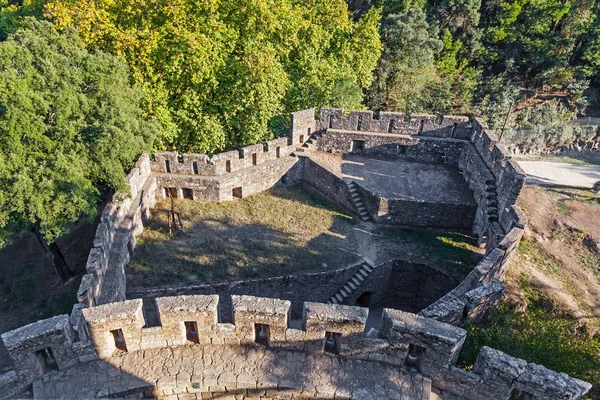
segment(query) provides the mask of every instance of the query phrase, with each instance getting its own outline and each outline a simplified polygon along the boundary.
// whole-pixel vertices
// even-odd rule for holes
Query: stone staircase
[[[497,188],[495,179],[490,179],[485,182],[486,188],[487,197],[486,204],[486,209],[488,217],[489,222],[494,222],[498,221],[499,216],[498,215],[498,211]]]
[[[358,191],[356,183],[353,181],[351,181],[346,183],[349,192],[352,200],[360,216],[363,221],[368,221],[371,219],[367,210],[362,200]]]
[[[316,141],[324,134],[321,132],[314,132],[308,139],[308,140],[303,143],[302,146],[298,147],[296,150],[297,153],[301,153],[308,152],[312,151],[316,149]]]
[[[367,258],[363,258],[363,259],[358,270],[327,302],[329,304],[343,304],[344,300],[352,294],[361,286],[363,281],[373,273],[374,269],[374,263]]]

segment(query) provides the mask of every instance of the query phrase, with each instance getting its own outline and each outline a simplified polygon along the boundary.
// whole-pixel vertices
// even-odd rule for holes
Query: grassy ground
[[[572,376],[592,383],[593,388],[587,399],[600,399],[600,338],[589,336],[576,317],[547,297],[544,292],[532,284],[529,275],[521,275],[521,290],[526,296],[525,310],[513,303],[503,303],[485,326],[468,326],[468,335],[462,351],[459,366],[468,369],[472,368],[480,348],[485,345],[526,360],[543,365],[550,369],[566,373]]]
[[[429,264],[436,264],[460,278],[474,266],[481,256],[472,245],[473,238],[457,233],[425,230],[414,231],[362,222],[312,189],[300,185],[291,187],[278,187],[245,199],[222,203],[206,203],[178,200],[177,205],[183,220],[184,230],[169,238],[167,220],[168,202],[158,202],[153,217],[139,239],[135,255],[127,270],[129,292],[148,287],[196,282],[212,282],[298,273],[342,267],[365,256],[378,261],[400,256]]]
[[[479,349],[484,345],[498,349],[507,353],[590,382],[594,387],[589,399],[600,399],[600,283],[600,214],[600,197],[585,191],[557,189],[525,188],[518,202],[528,217],[529,227],[505,279],[507,290],[503,303],[485,325],[468,327],[469,333],[462,352],[460,364],[464,367],[472,366]]]

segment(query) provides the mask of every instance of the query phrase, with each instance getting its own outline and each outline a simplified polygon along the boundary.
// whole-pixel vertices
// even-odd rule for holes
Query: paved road
[[[600,165],[585,165],[564,163],[533,161],[518,161],[519,165],[528,175],[526,180],[526,184],[536,184],[546,186],[564,186],[591,189],[595,182],[600,181]]]

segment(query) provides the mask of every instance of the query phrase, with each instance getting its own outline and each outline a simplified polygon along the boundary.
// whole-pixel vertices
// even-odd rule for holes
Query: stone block
[[[181,345],[189,342],[204,343],[208,343],[216,326],[218,319],[217,310],[219,297],[216,295],[193,295],[189,296],[181,296],[156,298],[156,302],[164,337],[168,342],[174,345]]]
[[[233,295],[232,299],[234,323],[237,335],[242,343],[254,343],[256,339],[256,324],[268,325],[269,342],[273,345],[285,341],[286,337],[287,324],[289,317],[290,301],[277,299],[255,297],[251,296],[237,296]]]
[[[82,311],[97,352],[100,358],[109,358],[117,349],[117,345],[129,351],[136,351],[141,348],[142,338],[142,328],[145,324],[142,309],[142,299],[135,299],[88,308]]]
[[[77,355],[73,351],[72,346],[75,339],[75,333],[70,323],[68,315],[61,315],[44,320],[38,321],[20,328],[1,334],[2,339],[15,368],[17,374],[25,381],[30,382],[48,372],[67,369],[75,365],[78,361]]]
[[[426,376],[435,377],[440,375],[442,371],[455,364],[466,337],[466,330],[451,325],[398,310],[384,309],[383,317],[380,330],[380,336],[387,339],[393,343],[409,343],[409,353],[411,365]]]

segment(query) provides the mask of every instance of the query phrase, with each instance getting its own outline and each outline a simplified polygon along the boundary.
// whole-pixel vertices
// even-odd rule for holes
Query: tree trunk
[[[45,252],[47,257],[51,260],[57,274],[62,282],[67,282],[66,281],[74,276],[74,274],[69,267],[61,251],[55,241],[49,244],[47,242],[41,234],[37,225],[33,230],[33,232]]]

